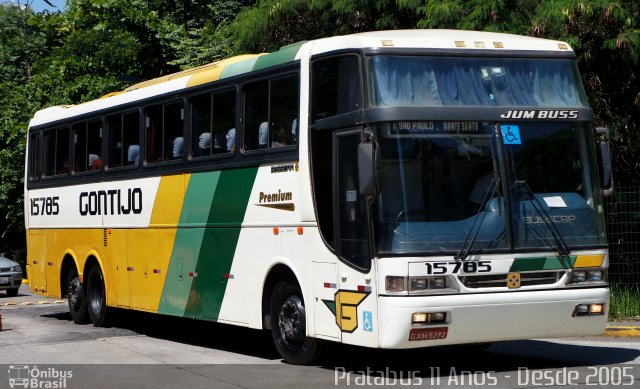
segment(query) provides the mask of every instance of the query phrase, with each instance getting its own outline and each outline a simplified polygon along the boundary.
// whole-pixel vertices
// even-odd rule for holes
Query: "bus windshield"
[[[558,108],[571,107],[588,107],[587,99],[578,72],[575,61],[566,59],[534,59],[408,56],[390,55],[377,55],[368,58],[369,107],[420,107],[499,106],[554,107]]]
[[[380,255],[431,252],[459,252],[469,240],[473,240],[473,251],[531,248],[559,249],[559,241],[571,248],[605,243],[603,213],[599,191],[593,190],[598,176],[589,166],[595,166],[592,133],[576,123],[498,123],[476,122],[394,122],[374,125],[380,151],[380,190],[376,205],[376,244]]]

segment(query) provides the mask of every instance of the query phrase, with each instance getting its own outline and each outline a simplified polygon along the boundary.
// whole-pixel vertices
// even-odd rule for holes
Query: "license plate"
[[[448,327],[436,327],[434,328],[411,329],[409,335],[409,341],[416,341],[431,340],[446,339],[448,334]]]
[[[10,282],[10,278],[0,278],[0,284],[9,284]]]

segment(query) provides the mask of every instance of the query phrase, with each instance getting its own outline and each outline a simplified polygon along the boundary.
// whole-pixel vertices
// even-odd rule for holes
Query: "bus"
[[[35,113],[28,130],[25,181],[25,207],[30,291],[67,300],[74,322],[105,326],[115,307],[206,320],[270,331],[281,357],[291,364],[311,363],[328,341],[373,348],[401,349],[537,338],[594,335],[604,331],[609,307],[608,264],[603,198],[613,190],[607,129],[595,128],[571,46],[564,42],[496,33],[446,30],[376,31],[300,42],[271,53],[239,56],[149,81],[80,105],[51,107]]]

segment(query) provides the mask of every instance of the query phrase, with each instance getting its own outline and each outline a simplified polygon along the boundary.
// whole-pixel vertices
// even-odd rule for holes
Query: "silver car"
[[[16,296],[22,281],[23,276],[21,266],[16,262],[5,257],[3,252],[0,256],[0,290],[6,290],[7,295],[11,297]]]

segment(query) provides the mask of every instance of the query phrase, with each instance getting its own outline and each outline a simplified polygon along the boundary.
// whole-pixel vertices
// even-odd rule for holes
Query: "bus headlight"
[[[454,279],[450,276],[421,276],[413,277],[391,276],[386,276],[386,293],[397,293],[408,292],[411,294],[455,292],[460,291]]]
[[[588,273],[588,281],[595,282],[600,282],[604,280],[604,275],[602,270],[593,270],[589,272]]]
[[[572,282],[575,283],[585,282],[587,279],[587,272],[585,271],[574,271],[573,274],[572,278]]]
[[[607,274],[605,268],[589,268],[585,269],[577,269],[572,271],[570,278],[569,285],[589,285],[590,283],[597,284],[606,283],[607,279]]]
[[[425,277],[412,277],[411,280],[410,290],[425,290],[429,287],[429,283],[427,278]]]
[[[430,284],[431,289],[443,289],[447,288],[447,277],[433,277],[435,278],[431,278],[431,286]]]

